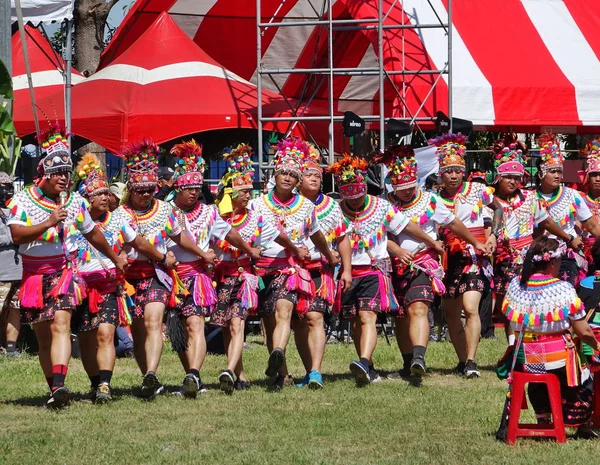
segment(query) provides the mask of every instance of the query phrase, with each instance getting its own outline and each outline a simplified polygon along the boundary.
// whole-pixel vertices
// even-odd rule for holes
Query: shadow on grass
[[[433,374],[446,375],[454,375],[459,376],[457,372],[455,367],[451,368],[429,368],[428,371]],[[496,365],[479,365],[478,368],[481,371],[487,371],[495,373],[496,371]]]

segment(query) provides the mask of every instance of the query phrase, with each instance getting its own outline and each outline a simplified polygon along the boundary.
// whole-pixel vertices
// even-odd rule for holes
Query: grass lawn
[[[78,401],[64,411],[54,412],[41,408],[47,388],[35,357],[16,360],[0,359],[0,464],[59,463],[80,464],[145,464],[168,463],[237,464],[507,464],[543,463],[590,464],[600,461],[600,442],[571,440],[565,445],[521,439],[515,448],[497,442],[494,436],[503,406],[506,384],[497,379],[492,367],[505,348],[502,340],[481,342],[479,356],[482,379],[466,380],[450,373],[457,361],[450,343],[431,343],[427,358],[432,374],[425,378],[420,388],[403,381],[386,381],[359,390],[348,374],[348,364],[355,356],[354,347],[346,344],[328,345],[324,363],[325,389],[317,392],[288,387],[279,393],[267,393],[262,381],[268,352],[257,340],[251,339],[252,348],[244,351],[247,372],[256,385],[248,392],[236,392],[230,398],[219,392],[216,379],[225,362],[224,356],[209,356],[200,375],[210,391],[193,402],[167,394],[149,403],[133,397],[130,389],[140,383],[140,375],[133,360],[118,360],[114,380],[115,402],[102,407]],[[177,390],[183,375],[177,356],[167,349],[158,372],[171,391]],[[375,366],[382,371],[398,369],[400,362],[398,349],[381,338],[375,356]],[[69,388],[76,393],[86,392],[89,383],[79,360],[73,360],[67,380]],[[302,374],[300,361],[294,348],[287,350],[292,373]]]

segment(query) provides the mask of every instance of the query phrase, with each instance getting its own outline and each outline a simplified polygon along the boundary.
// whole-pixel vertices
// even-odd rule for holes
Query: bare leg
[[[427,347],[429,339],[429,326],[428,315],[429,305],[426,303],[421,301],[417,301],[410,304],[408,308],[409,318],[409,336],[412,346],[418,346]]]
[[[107,370],[112,372],[114,369],[116,354],[114,343],[114,337],[116,328],[113,324],[103,323],[99,327],[97,333],[97,341],[98,345],[97,354],[97,363],[99,370]]]
[[[311,360],[309,344],[308,340],[309,336],[309,331],[308,324],[306,316],[305,318],[293,320],[294,334],[296,346],[306,372],[307,374],[310,370],[311,366]]]
[[[291,321],[293,309],[293,304],[287,300],[279,299],[276,304],[275,321],[275,326],[272,337],[272,343],[275,348],[281,348],[285,350],[289,341],[291,333]]]
[[[481,299],[481,293],[474,291],[470,291],[463,294],[463,305],[466,317],[465,332],[466,342],[467,360],[475,360],[481,332],[481,322],[479,314],[479,303]]]
[[[89,377],[97,376],[99,373],[99,367],[97,361],[98,344],[97,341],[97,328],[92,330],[79,333],[78,338],[81,354],[81,361],[86,372]]]
[[[14,308],[10,307],[8,311],[7,319],[6,334],[6,342],[17,342],[19,336],[20,328],[20,314],[19,309]]]
[[[52,339],[52,335],[50,327],[52,322],[50,321],[45,321],[32,325],[37,338],[39,349],[39,360],[43,373],[46,378],[52,378],[52,364],[50,355]]]
[[[70,334],[71,310],[59,310],[55,312],[55,316],[50,326],[52,338],[50,357],[52,365],[63,365],[68,366],[71,355],[71,339]]]
[[[306,316],[308,327],[308,344],[311,364],[310,371],[321,371],[322,360],[324,356],[326,341],[323,314],[318,312],[309,312]]]
[[[145,347],[147,334],[143,318],[135,318],[131,326],[131,333],[134,344],[133,353],[134,351],[134,356],[142,374],[147,373],[146,351]]]
[[[226,350],[228,363],[227,368],[239,376],[237,370],[239,366],[243,372],[242,356],[244,341],[244,331],[245,321],[239,318],[232,318],[229,322],[228,326],[224,328],[224,335],[226,335]]]
[[[360,358],[364,358],[372,362],[372,356],[377,344],[377,328],[376,330],[377,313],[370,311],[360,311],[359,314],[361,329],[360,348],[360,352],[359,354]]]
[[[149,372],[156,372],[159,364],[163,349],[162,330],[162,325],[165,309],[165,305],[157,302],[153,302],[145,305],[144,316],[144,324],[146,331],[145,347],[147,370]]]
[[[195,369],[199,371],[205,359],[207,349],[204,331],[204,316],[193,315],[185,319],[185,329],[188,343],[186,353],[189,366],[189,370]]]
[[[411,341],[409,333],[410,321],[410,317],[408,314],[407,316],[395,319],[395,334],[397,343],[401,354],[408,354],[412,353],[412,349],[413,345]]]
[[[461,297],[454,299],[444,299],[444,309],[446,320],[448,326],[449,334],[459,360],[459,362],[466,362],[467,358],[466,339],[461,319],[462,305],[462,298]]]

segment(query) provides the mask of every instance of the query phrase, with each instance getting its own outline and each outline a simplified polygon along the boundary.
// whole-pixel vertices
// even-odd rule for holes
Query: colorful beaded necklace
[[[286,229],[286,217],[294,214],[299,210],[303,203],[303,197],[294,193],[289,200],[285,202],[281,201],[276,195],[275,190],[271,190],[265,197],[264,195],[265,204],[277,217],[279,221],[281,229]]]

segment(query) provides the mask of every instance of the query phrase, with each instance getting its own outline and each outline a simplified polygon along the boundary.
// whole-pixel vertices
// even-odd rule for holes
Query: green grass
[[[494,440],[502,409],[506,384],[495,377],[492,367],[505,348],[501,340],[482,342],[479,354],[482,378],[478,380],[465,380],[449,373],[457,362],[450,343],[431,343],[427,356],[432,372],[418,388],[403,381],[387,381],[358,390],[348,375],[348,364],[355,356],[354,347],[344,344],[328,345],[324,365],[326,387],[318,392],[288,387],[279,393],[267,393],[262,382],[267,356],[266,349],[255,340],[244,354],[248,375],[258,383],[250,390],[229,397],[219,393],[216,379],[225,362],[224,356],[209,356],[200,374],[210,390],[194,402],[166,395],[150,403],[132,397],[131,388],[139,384],[140,376],[133,360],[118,360],[113,384],[116,394],[113,404],[100,407],[78,401],[64,411],[52,412],[40,407],[47,389],[35,357],[16,360],[0,359],[0,464],[50,463],[91,464],[144,463],[261,464],[505,464],[546,463],[585,464],[596,463],[600,454],[600,442],[569,440],[567,444],[521,440],[515,448]],[[162,380],[174,391],[184,376],[175,353],[166,350],[159,371]],[[383,371],[397,369],[401,360],[396,346],[388,346],[381,338],[375,356],[376,367]],[[87,390],[88,382],[79,360],[73,360],[67,380],[71,391],[82,393]],[[295,348],[289,347],[288,358],[292,372],[299,375],[303,372]]]

